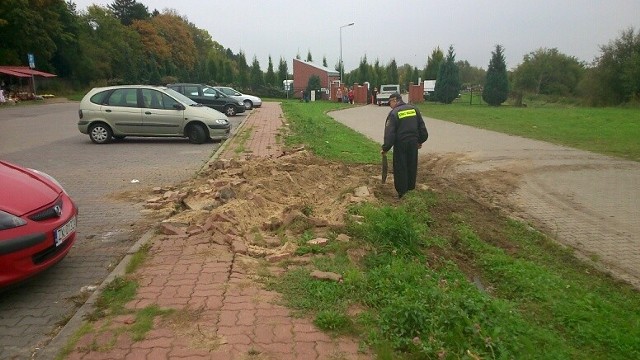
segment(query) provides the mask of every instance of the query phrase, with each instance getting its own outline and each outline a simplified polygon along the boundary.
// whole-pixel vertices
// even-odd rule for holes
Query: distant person
[[[336,98],[338,102],[342,102],[343,94],[342,89],[343,88],[339,87],[336,92]]]
[[[428,135],[427,129],[419,110],[414,106],[403,102],[400,93],[393,93],[389,99],[389,105],[392,109],[388,114],[385,125],[384,142],[382,145],[381,154],[385,154],[393,147],[393,160],[394,185],[400,199],[409,191],[415,189],[416,183],[418,159],[418,150],[427,139]]]
[[[1,87],[0,89],[0,104],[4,104],[6,101],[5,97],[4,96],[4,91]]]
[[[377,98],[378,90],[375,86],[372,92],[371,99],[371,103],[375,105],[377,102]]]
[[[350,104],[353,104],[354,102],[354,94],[353,87],[349,89],[348,94],[348,99]]]

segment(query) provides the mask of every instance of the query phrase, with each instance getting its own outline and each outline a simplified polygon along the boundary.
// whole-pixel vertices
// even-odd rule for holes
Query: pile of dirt
[[[233,221],[236,233],[244,235],[276,229],[284,222],[290,223],[303,216],[310,227],[342,228],[347,208],[353,203],[362,201],[394,203],[398,202],[391,173],[385,185],[381,181],[381,165],[346,164],[321,159],[302,149],[276,158],[245,157],[247,158],[214,161],[195,178],[177,185],[118,194],[118,199],[139,202],[144,202],[148,219],[179,224],[185,227],[204,223],[214,214],[222,214]],[[520,176],[515,172],[493,170],[481,172],[458,172],[458,165],[465,160],[454,154],[446,156],[423,157],[420,162],[417,187],[441,193],[452,192],[460,193],[479,206],[505,214],[513,213],[506,200],[510,193],[516,189]],[[435,213],[441,211],[444,219],[452,209],[434,208]],[[496,218],[487,218],[486,222],[493,222]]]
[[[121,196],[132,200],[147,196],[145,205],[148,213],[158,219],[185,227],[204,224],[216,214],[223,216],[233,223],[234,233],[245,236],[254,233],[269,232],[302,219],[302,226],[288,228],[301,232],[311,227],[331,229],[338,229],[344,226],[344,216],[349,205],[363,201],[376,202],[380,197],[392,202],[395,195],[392,183],[381,184],[380,166],[345,164],[321,159],[302,149],[274,159],[250,157],[242,159],[220,160],[213,162],[195,178],[174,186],[153,189],[153,195],[130,193]]]

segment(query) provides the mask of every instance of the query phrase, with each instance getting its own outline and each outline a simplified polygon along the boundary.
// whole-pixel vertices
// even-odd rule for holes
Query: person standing
[[[389,99],[389,105],[392,109],[389,113],[386,120],[384,135],[384,141],[382,145],[381,154],[384,155],[392,148],[394,149],[393,156],[393,163],[394,185],[400,199],[409,191],[415,189],[416,183],[418,159],[418,150],[428,138],[428,132],[426,126],[419,110],[414,106],[403,102],[400,93],[393,93]]]
[[[342,88],[340,87],[338,87],[336,91],[336,96],[337,102],[342,102],[343,100],[343,95]]]
[[[372,90],[371,103],[374,105],[378,104],[377,103],[377,97],[378,91],[377,87],[374,87],[373,92]]]
[[[350,104],[353,104],[354,102],[354,92],[353,87],[349,89],[348,94],[348,100]]]

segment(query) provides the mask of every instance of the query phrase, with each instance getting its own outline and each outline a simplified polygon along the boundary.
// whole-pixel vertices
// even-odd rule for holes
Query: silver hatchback
[[[104,144],[110,142],[112,138],[121,139],[127,136],[162,137],[187,137],[191,143],[200,144],[209,140],[223,140],[228,138],[231,126],[227,116],[218,111],[195,102],[183,95],[167,87],[143,85],[125,85],[117,86],[94,88],[86,94],[80,103],[78,128],[81,133],[88,134],[92,142],[99,144]]]

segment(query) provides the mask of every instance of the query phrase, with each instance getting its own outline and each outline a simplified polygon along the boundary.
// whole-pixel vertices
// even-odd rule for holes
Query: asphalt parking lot
[[[96,145],[76,129],[78,102],[64,102],[29,106],[0,107],[0,159],[46,172],[57,179],[76,202],[80,209],[77,240],[69,255],[59,264],[32,280],[0,293],[0,359],[21,359],[37,357],[38,350],[54,336],[59,328],[72,316],[83,298],[81,288],[100,284],[145,229],[140,228],[142,205],[121,199],[118,194],[159,186],[171,185],[191,177],[202,167],[221,143],[191,144],[185,139],[132,138],[106,145]],[[230,118],[234,130],[249,113]]]

